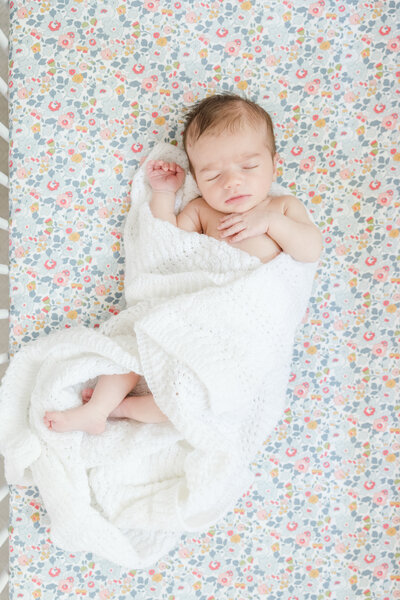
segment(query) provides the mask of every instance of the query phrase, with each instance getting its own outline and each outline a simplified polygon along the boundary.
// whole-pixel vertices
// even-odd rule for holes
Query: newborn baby
[[[191,201],[178,215],[174,216],[175,194],[182,185],[185,177],[183,169],[179,165],[159,160],[147,162],[147,175],[152,190],[151,209],[155,217],[168,221],[186,231],[202,233],[227,242],[265,262],[270,261],[283,250],[298,261],[311,262],[318,260],[323,246],[320,231],[311,221],[303,204],[293,196],[270,196],[269,191],[277,173],[277,156],[272,121],[267,112],[255,103],[235,95],[223,94],[204,99],[188,114],[183,135],[184,146],[188,156],[190,168],[202,196]]]

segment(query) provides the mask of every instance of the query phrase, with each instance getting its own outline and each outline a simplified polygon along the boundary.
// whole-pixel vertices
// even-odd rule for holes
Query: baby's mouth
[[[225,201],[226,204],[229,204],[239,202],[244,200],[248,198],[250,196],[246,194],[240,194],[242,195],[237,195],[230,198]]]

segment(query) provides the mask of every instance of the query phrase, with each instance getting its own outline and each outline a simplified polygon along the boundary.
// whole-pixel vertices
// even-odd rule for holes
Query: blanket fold
[[[124,229],[126,308],[93,331],[80,326],[46,336],[23,347],[13,358],[0,388],[0,450],[4,454],[7,483],[38,486],[50,519],[52,541],[68,551],[90,551],[130,569],[147,567],[174,547],[183,532],[204,530],[228,512],[254,479],[248,466],[283,412],[295,332],[306,309],[317,264],[300,263],[283,253],[267,264],[228,244],[200,234],[186,232],[153,217],[149,205],[151,193],[142,165],[132,180],[132,203]],[[125,373],[131,370],[139,373],[170,422],[147,425],[125,420],[109,420],[104,434],[95,437],[81,432],[59,433],[47,430],[42,420],[45,410],[63,410],[80,404],[81,390],[101,374]],[[162,158],[179,163],[187,171],[186,155],[173,145],[161,144],[154,148],[148,159]],[[190,174],[177,198],[176,213],[199,193]],[[273,193],[283,193],[277,186]]]

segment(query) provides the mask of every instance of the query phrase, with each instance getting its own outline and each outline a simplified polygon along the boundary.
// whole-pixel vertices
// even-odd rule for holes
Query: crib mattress
[[[52,543],[47,514],[35,487],[12,487],[10,511],[10,598],[85,598],[246,599],[322,600],[326,598],[387,600],[400,597],[400,583],[395,557],[399,502],[396,488],[398,440],[394,399],[399,396],[397,331],[399,294],[396,268],[399,234],[398,54],[400,42],[393,28],[398,2],[339,3],[332,0],[309,3],[238,1],[193,2],[69,0],[10,4],[10,212],[10,352],[51,331],[83,324],[94,328],[123,308],[124,255],[120,236],[129,206],[129,183],[140,160],[156,141],[179,143],[184,113],[195,101],[218,90],[244,93],[268,109],[274,119],[280,155],[279,181],[305,202],[323,233],[325,246],[309,309],[297,337],[287,395],[288,408],[252,464],[256,482],[237,503],[235,509],[213,527],[195,537],[183,535],[178,546],[150,569],[125,570],[88,553],[67,554]]]

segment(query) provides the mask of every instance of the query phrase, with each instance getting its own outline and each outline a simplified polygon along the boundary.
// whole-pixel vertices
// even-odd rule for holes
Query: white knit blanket
[[[151,564],[176,545],[183,532],[205,530],[228,512],[254,480],[249,465],[283,412],[295,331],[305,312],[317,264],[300,263],[283,253],[267,264],[232,246],[201,234],[186,232],[153,217],[149,207],[150,189],[141,166],[132,182],[132,204],[123,233],[126,259],[125,294],[127,307],[95,331],[81,326],[48,335],[23,347],[12,360],[0,389],[0,449],[4,456],[8,484],[37,485],[50,519],[52,541],[68,551],[90,551],[128,568],[142,568]],[[169,423],[145,424],[124,420],[108,420],[106,431],[99,437],[80,432],[58,433],[47,429],[42,421],[45,410],[62,410],[79,405],[81,390],[103,373],[124,373],[132,370],[142,375]],[[166,158],[188,168],[184,153],[172,145],[160,144],[148,158]],[[177,210],[198,193],[190,175],[177,201]]]

